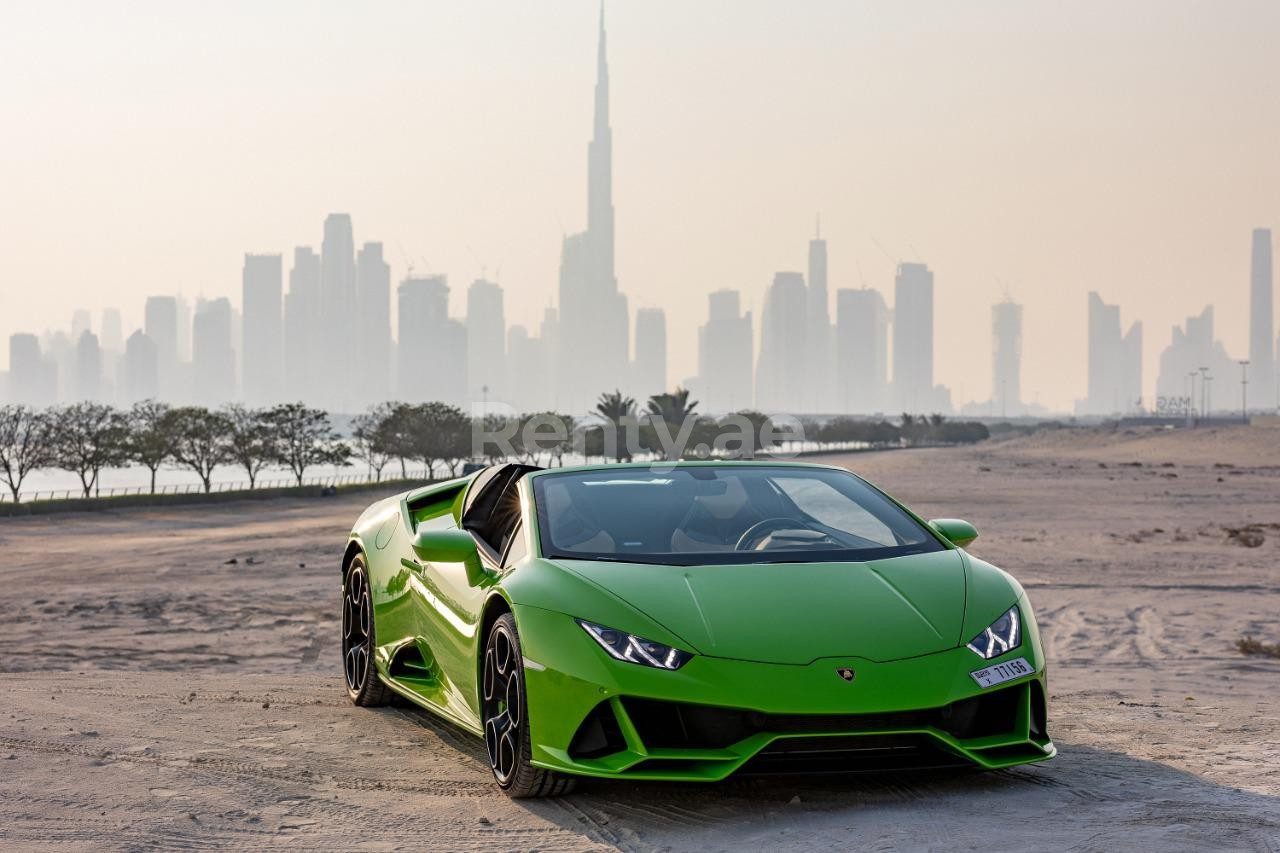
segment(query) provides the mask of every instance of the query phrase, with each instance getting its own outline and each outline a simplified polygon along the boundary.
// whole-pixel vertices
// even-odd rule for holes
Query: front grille
[[[1014,732],[1027,689],[1033,690],[1031,698],[1032,736],[1044,731],[1044,700],[1038,684],[1022,684],[952,703],[941,708],[874,714],[769,714],[741,709],[627,697],[620,699],[644,746],[653,749],[722,749],[761,732],[793,736],[779,739],[756,756],[765,768],[811,763],[836,765],[829,772],[846,772],[845,763],[874,766],[881,758],[896,766],[911,765],[911,748],[926,746],[930,754],[921,758],[925,766],[939,766],[940,753],[933,749],[931,737],[914,735],[846,735],[852,732],[937,728],[962,740]],[[620,728],[610,701],[603,701],[588,714],[574,736],[569,751],[574,758],[596,758],[626,749]],[[885,738],[897,739],[887,747]]]
[[[1012,732],[1016,724],[1018,707],[1027,686],[1019,685],[933,709],[873,714],[768,714],[738,709],[626,697],[622,701],[642,740],[647,746],[673,748],[723,748],[759,732],[798,735],[900,729],[938,728],[962,739]]]

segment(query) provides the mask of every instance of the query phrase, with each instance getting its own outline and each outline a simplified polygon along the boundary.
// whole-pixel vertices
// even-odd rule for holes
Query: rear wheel
[[[530,762],[530,741],[522,655],[513,615],[507,613],[498,618],[491,629],[485,649],[481,706],[487,752],[495,779],[504,792],[514,798],[557,796],[571,792],[575,782],[573,777],[535,767]]]
[[[387,704],[392,693],[378,677],[373,657],[376,645],[371,592],[367,568],[363,555],[357,554],[351,562],[343,584],[342,621],[342,647],[345,682],[349,698],[358,706],[374,706]]]

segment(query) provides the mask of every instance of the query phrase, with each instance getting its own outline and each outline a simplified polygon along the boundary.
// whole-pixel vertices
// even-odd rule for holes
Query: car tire
[[[491,629],[485,647],[481,684],[481,706],[486,748],[495,780],[503,791],[512,798],[528,798],[558,796],[569,793],[577,782],[573,777],[533,766],[530,762],[531,745],[522,653],[514,617],[506,612],[496,620]]]
[[[372,602],[372,594],[367,567],[363,555],[357,554],[351,561],[343,581],[341,634],[342,662],[347,695],[355,705],[368,707],[388,704],[393,694],[378,675],[374,661],[376,638]]]

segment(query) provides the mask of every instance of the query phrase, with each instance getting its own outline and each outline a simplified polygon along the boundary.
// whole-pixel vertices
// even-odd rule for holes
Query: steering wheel
[[[752,525],[740,536],[734,547],[735,551],[755,550],[755,548],[746,546],[753,545],[766,534],[785,529],[796,529],[813,530],[813,527],[798,519],[782,517],[775,517],[765,519]]]

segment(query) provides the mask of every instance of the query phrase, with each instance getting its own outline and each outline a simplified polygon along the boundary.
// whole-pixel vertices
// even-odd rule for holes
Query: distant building
[[[232,341],[232,309],[228,298],[198,301],[193,320],[192,343],[192,372],[194,397],[197,403],[209,406],[220,406],[236,400],[235,378],[236,372]]]
[[[73,401],[101,402],[103,398],[101,386],[102,382],[102,357],[98,337],[90,331],[86,330],[81,332],[76,345]]]
[[[838,409],[833,378],[834,357],[829,309],[828,283],[827,242],[819,236],[809,242],[808,261],[808,328],[806,339],[807,368],[804,377],[805,398],[803,409],[810,413],[834,412]]]
[[[398,287],[399,359],[399,398],[410,403],[434,401],[463,406],[466,395],[466,326],[448,316],[449,289],[445,275],[422,277],[409,276]]]
[[[895,280],[895,298],[893,310],[893,385],[894,407],[904,413],[922,414],[940,410],[934,384],[934,277],[927,265],[918,263],[901,263],[898,268]]]
[[[508,400],[506,385],[507,345],[503,290],[498,284],[483,279],[476,279],[467,290],[466,328],[467,338],[467,374],[466,401],[472,406]]]
[[[43,356],[38,338],[32,334],[19,333],[9,336],[9,399],[13,402],[39,408],[50,406],[57,402],[58,380],[56,364]]]
[[[156,344],[142,330],[136,330],[126,342],[121,371],[121,404],[128,405],[144,400],[157,398],[159,390],[158,377],[158,357]]]
[[[391,395],[391,359],[390,266],[383,258],[383,245],[379,242],[365,242],[356,259],[357,297],[357,311],[356,360],[358,373],[354,386],[356,408],[362,409],[374,404],[388,400]]]
[[[285,297],[283,325],[284,359],[284,397],[292,401],[301,400],[312,406],[319,401],[319,353],[322,341],[320,327],[320,256],[309,247],[296,247],[289,279],[289,289]]]
[[[599,31],[593,131],[588,147],[587,230],[565,237],[562,249],[559,286],[558,397],[560,405],[575,413],[587,411],[600,393],[624,386],[630,348],[627,298],[619,292],[614,263],[615,236],[612,191],[612,138],[609,117],[609,79],[603,11]]]
[[[165,400],[173,402],[187,399],[188,395],[180,387],[178,343],[179,322],[177,298],[170,296],[154,296],[147,299],[145,305],[144,331],[155,345],[156,349],[158,384],[158,395]]]
[[[1022,343],[1022,318],[1023,308],[1020,304],[1007,300],[992,306],[992,348],[993,378],[992,393],[993,413],[1002,416],[1014,416],[1022,413],[1021,367]]]
[[[700,409],[708,413],[724,413],[749,409],[753,402],[753,356],[754,336],[751,312],[741,312],[739,291],[734,290],[719,290],[708,295],[708,322],[699,328],[697,392],[701,403]]]
[[[635,322],[635,356],[632,365],[632,390],[637,401],[646,401],[649,397],[669,390],[667,386],[667,335],[665,313],[661,308],[645,308],[637,310]]]
[[[104,352],[119,353],[123,351],[124,343],[120,310],[109,307],[103,310],[102,315],[101,331],[99,343],[101,348]]]
[[[767,293],[762,313],[761,339],[756,372],[756,406],[766,413],[798,414],[802,412],[804,383],[803,379],[808,362],[805,341],[808,330],[808,293],[802,273],[794,272],[778,272]]]
[[[318,343],[317,353],[319,372],[316,394],[318,405],[332,412],[351,412],[353,407],[356,370],[351,347],[344,344],[353,338],[356,315],[356,279],[352,223],[349,214],[335,213],[326,217],[321,255]]]
[[[1142,324],[1136,322],[1122,336],[1119,306],[1105,304],[1097,292],[1090,292],[1088,316],[1088,392],[1086,398],[1077,403],[1077,413],[1100,415],[1122,414],[1137,410],[1142,404]]]
[[[1254,229],[1252,237],[1250,303],[1249,402],[1250,408],[1267,409],[1277,407],[1276,352],[1273,346],[1274,322],[1272,238],[1270,229]]]
[[[1175,413],[1189,409],[1195,413],[1203,408],[1238,410],[1241,402],[1240,366],[1229,356],[1221,342],[1214,338],[1214,307],[1206,306],[1198,316],[1188,317],[1182,327],[1173,326],[1170,343],[1160,355],[1154,408],[1163,413]],[[1252,398],[1252,380],[1249,389]]]
[[[552,409],[552,384],[548,361],[549,354],[546,339],[539,336],[531,336],[523,325],[512,325],[507,332],[506,349],[508,358],[506,371],[507,389],[506,401],[515,411],[529,413]]]
[[[881,292],[868,288],[838,290],[836,295],[835,370],[838,410],[845,413],[868,414],[883,412],[887,403],[888,345],[888,310]]]
[[[280,402],[283,396],[283,336],[282,297],[283,277],[281,256],[246,254],[242,274],[243,345],[242,351],[244,401],[251,407],[261,407]]]

